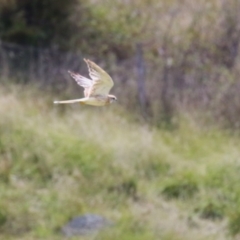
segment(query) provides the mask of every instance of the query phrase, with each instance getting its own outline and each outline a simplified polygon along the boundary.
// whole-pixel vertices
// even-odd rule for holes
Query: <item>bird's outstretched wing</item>
[[[82,76],[80,74],[74,73],[70,71],[67,72],[71,75],[71,76],[78,84],[79,85],[83,87],[85,89],[84,92],[85,97],[88,97],[89,96],[89,92],[94,82],[92,80]]]
[[[108,95],[108,94],[110,90],[113,86],[114,84],[112,79],[109,75],[109,74],[104,71],[103,69],[93,62],[87,59],[84,59],[84,60],[87,64],[89,70],[89,74],[91,78],[93,81],[93,83],[90,89],[89,90],[89,98],[90,96],[103,95]]]

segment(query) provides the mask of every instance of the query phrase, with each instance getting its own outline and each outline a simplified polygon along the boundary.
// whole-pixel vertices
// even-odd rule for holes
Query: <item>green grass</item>
[[[112,239],[131,240],[160,239],[167,240],[230,239],[239,232],[240,218],[239,210],[240,204],[240,147],[240,139],[214,127],[203,127],[185,118],[179,119],[176,129],[171,130],[157,129],[137,122],[117,105],[99,109],[77,105],[56,106],[51,103],[54,97],[47,93],[39,92],[33,88],[15,86],[6,88],[1,87],[0,94],[0,233],[0,239],[22,239],[26,240],[41,239],[65,239],[58,231],[71,217],[88,212],[101,214],[115,222],[114,226],[96,235],[79,238],[102,240]]]

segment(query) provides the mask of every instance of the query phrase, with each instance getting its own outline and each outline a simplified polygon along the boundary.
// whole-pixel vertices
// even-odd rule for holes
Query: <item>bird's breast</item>
[[[97,97],[91,97],[85,100],[84,103],[89,105],[96,106],[104,106],[110,102],[107,101],[109,101],[107,97],[99,97],[95,96]]]

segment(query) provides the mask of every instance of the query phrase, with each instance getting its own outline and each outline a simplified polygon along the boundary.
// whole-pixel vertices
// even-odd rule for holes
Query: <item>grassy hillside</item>
[[[87,212],[98,213],[114,221],[115,226],[98,235],[77,239],[99,239],[144,240],[149,239],[176,240],[231,239],[233,235],[238,233],[240,224],[240,162],[240,139],[211,127],[200,127],[186,117],[178,120],[177,128],[171,130],[157,129],[134,122],[133,118],[117,105],[99,109],[77,105],[67,106],[53,106],[54,97],[47,93],[37,91],[32,88],[15,86],[6,88],[1,86],[0,93],[0,239],[22,239],[26,240],[41,239],[63,239],[58,229],[72,217]]]

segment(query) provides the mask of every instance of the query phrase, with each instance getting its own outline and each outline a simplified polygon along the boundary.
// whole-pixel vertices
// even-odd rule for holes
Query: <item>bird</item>
[[[69,71],[68,72],[73,79],[77,82],[77,84],[84,88],[84,98],[68,100],[58,101],[54,101],[54,104],[65,104],[78,103],[95,106],[105,106],[117,101],[117,97],[113,95],[109,94],[110,91],[114,84],[114,83],[110,75],[94,62],[88,59],[84,59],[88,67],[89,75],[91,79],[85,77],[77,73],[76,73]]]

